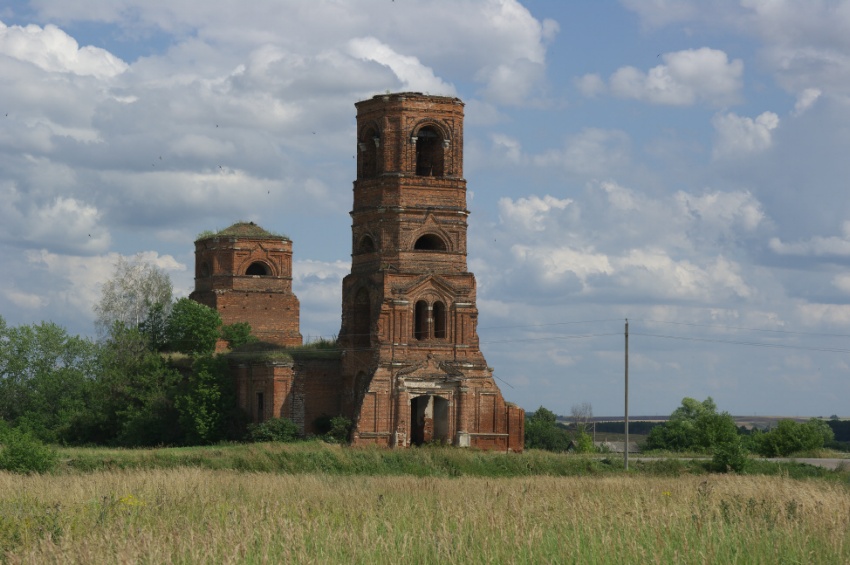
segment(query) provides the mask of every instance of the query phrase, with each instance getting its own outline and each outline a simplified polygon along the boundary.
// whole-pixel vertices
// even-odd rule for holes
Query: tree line
[[[46,443],[141,446],[207,444],[223,440],[244,439],[249,431],[247,416],[236,406],[235,391],[226,358],[214,352],[220,338],[233,348],[255,340],[247,323],[223,325],[219,312],[184,297],[173,302],[171,280],[161,269],[139,260],[119,259],[112,278],[103,285],[101,299],[95,308],[97,340],[73,335],[51,321],[12,327],[0,316],[0,439],[12,429]]]
[[[814,417],[805,423],[787,419],[779,421],[776,426],[765,430],[739,428],[729,412],[719,412],[711,396],[702,402],[686,397],[666,422],[653,424],[643,447],[644,451],[666,451],[710,455],[715,469],[741,471],[746,465],[748,453],[769,457],[782,457],[797,453],[814,451],[826,446],[835,447],[835,433],[831,424],[844,424],[835,418],[829,422]],[[541,407],[528,416],[526,423],[526,447],[562,451],[572,448],[580,452],[594,451],[592,442],[588,445],[587,421],[577,420],[574,408],[575,431],[570,432],[568,426],[558,422],[556,414],[545,408]],[[624,428],[620,422],[619,431]]]

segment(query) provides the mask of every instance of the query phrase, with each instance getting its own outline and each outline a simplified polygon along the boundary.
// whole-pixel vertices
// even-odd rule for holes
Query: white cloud
[[[332,333],[338,331],[340,321],[342,278],[350,272],[350,262],[338,261],[294,260],[293,265],[293,289],[300,302],[303,311],[310,312],[309,319],[302,317],[302,331],[305,341],[312,341],[319,337],[328,338],[332,337],[324,328],[331,328]]]
[[[729,295],[744,297],[749,296],[751,291],[739,274],[739,266],[721,256],[709,260],[703,268],[688,259],[675,260],[662,248],[649,248],[632,250],[614,261],[621,284],[656,298],[665,297],[698,300],[708,302],[722,297],[728,299]]]
[[[482,92],[485,98],[500,104],[511,105],[519,105],[525,102],[530,96],[536,85],[542,81],[545,76],[545,65],[541,63],[530,61],[526,59],[522,59],[482,69],[475,77],[486,85]]]
[[[46,306],[48,302],[44,297],[31,293],[23,292],[13,289],[4,289],[3,294],[9,301],[18,306],[28,309],[38,309]]]
[[[573,274],[581,281],[583,286],[587,289],[587,278],[596,275],[613,275],[614,270],[608,257],[600,253],[596,253],[590,249],[585,250],[572,248],[567,246],[542,246],[513,245],[510,249],[515,260],[524,266],[523,270],[530,269],[533,276],[538,277],[543,281],[550,284],[555,284],[562,280],[565,274]]]
[[[0,22],[0,53],[31,63],[48,72],[67,72],[85,76],[93,76],[100,79],[113,77],[126,71],[129,66],[121,60],[105,50],[90,46],[80,48],[77,42],[63,31],[54,25],[48,25],[43,28],[36,25],[20,26],[7,26]]]
[[[68,251],[93,253],[106,251],[111,241],[109,231],[101,225],[101,212],[94,206],[71,197],[55,197],[45,202],[39,202],[30,198],[13,184],[0,185],[0,196],[5,204],[0,211],[0,238],[7,241],[23,242],[28,245]]]
[[[26,251],[25,258],[30,268],[44,269],[45,275],[52,278],[53,282],[45,294],[29,296],[31,306],[38,305],[43,308],[48,307],[52,309],[70,309],[83,318],[92,319],[93,306],[99,301],[101,285],[112,276],[119,254],[114,252],[103,255],[89,256],[61,255],[43,249]],[[155,251],[146,251],[134,256],[126,256],[125,259],[133,259],[137,257],[146,262],[152,263],[168,272],[181,272],[186,270],[186,266],[170,255],[162,255]]]
[[[685,106],[692,105],[699,101],[712,105],[724,105],[737,101],[742,84],[743,62],[739,59],[730,61],[724,51],[703,47],[664,54],[662,58],[665,64],[656,66],[645,73],[634,67],[624,67],[616,71],[609,79],[611,93],[624,98],[631,98],[655,104]]]
[[[724,231],[729,228],[740,227],[745,231],[753,231],[765,221],[765,214],[761,205],[755,197],[749,192],[725,192],[717,191],[700,194],[689,194],[683,191],[679,191],[673,195],[681,208],[682,213],[687,214],[705,226],[710,226]]]
[[[591,98],[603,94],[608,90],[604,80],[597,74],[586,74],[574,80],[579,91],[585,96]]]
[[[842,304],[808,303],[797,304],[796,313],[801,322],[809,327],[816,327],[822,324],[835,327],[845,327],[850,325],[850,305]]]
[[[843,273],[832,278],[832,284],[844,293],[850,294],[850,273]]]
[[[409,91],[419,91],[434,94],[452,96],[457,95],[454,86],[447,84],[434,75],[433,70],[421,64],[417,57],[402,55],[396,52],[388,45],[373,37],[363,37],[350,40],[348,46],[351,55],[362,60],[373,61],[391,69],[399,81],[402,90]]]
[[[612,182],[603,182],[598,185],[606,194],[609,202],[611,206],[619,210],[626,211],[636,211],[638,207],[638,203],[634,191]]]
[[[608,130],[597,128],[586,128],[579,133],[568,137],[563,148],[546,152],[533,158],[535,164],[541,166],[559,166],[572,173],[589,176],[608,176],[628,163],[630,159],[630,141],[628,136],[625,132],[618,130]]]
[[[521,145],[518,140],[509,136],[502,134],[493,134],[492,139],[495,153],[499,156],[500,160],[515,164],[521,163],[524,159]]]
[[[733,113],[718,114],[713,118],[712,122],[716,132],[716,140],[712,155],[714,159],[729,158],[744,158],[749,154],[761,152],[771,147],[773,142],[772,133],[779,125],[780,119],[774,112],[764,112],[754,119],[737,115]]]
[[[822,94],[822,90],[815,88],[806,88],[798,95],[792,115],[797,116],[802,114],[812,106]]]
[[[809,239],[792,243],[783,243],[779,237],[770,238],[769,247],[777,255],[799,256],[850,257],[850,221],[845,221],[842,225],[842,236],[815,236]]]
[[[766,284],[755,266],[750,265],[743,243],[770,225],[760,202],[748,191],[708,191],[690,193],[683,191],[659,198],[609,180],[590,184],[584,197],[573,199],[531,196],[516,199],[500,198],[500,223],[494,228],[500,241],[511,240],[509,260],[491,257],[488,262],[503,262],[511,268],[483,270],[488,282],[487,293],[523,287],[558,304],[598,296],[616,296],[627,302],[664,304],[671,300],[713,306],[727,300],[737,301],[754,298],[754,289]],[[500,248],[490,248],[489,253],[498,254]]]
[[[625,0],[624,4],[639,15],[644,26],[655,28],[683,23],[690,32],[698,25],[758,40],[760,62],[773,72],[776,79],[788,92],[799,93],[808,88],[816,88],[830,95],[850,96],[850,56],[847,51],[850,41],[846,31],[850,26],[850,4],[844,0],[808,2],[797,0],[743,0],[739,2],[725,0],[705,1],[683,0]]]
[[[96,207],[78,201],[72,198],[57,197],[53,202],[46,206],[32,211],[27,223],[32,227],[27,237],[32,241],[42,245],[52,241],[62,242],[69,241],[75,241],[81,243],[84,248],[95,250],[106,250],[110,242],[109,233],[98,225],[101,215]]]
[[[549,212],[553,210],[564,210],[573,202],[569,199],[558,199],[546,194],[543,198],[534,195],[528,198],[520,198],[515,201],[509,198],[503,198],[499,199],[500,220],[511,226],[517,226],[528,231],[543,231],[546,226],[546,220]]]

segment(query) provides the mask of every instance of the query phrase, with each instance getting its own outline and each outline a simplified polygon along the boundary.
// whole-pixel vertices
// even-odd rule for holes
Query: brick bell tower
[[[525,416],[521,408],[505,403],[478,345],[475,277],[467,268],[467,231],[466,182],[463,177],[463,103],[457,98],[408,93],[379,95],[357,103],[357,175],[353,189],[351,273],[343,280],[342,321],[339,340],[342,347],[343,405],[354,417],[353,443],[404,447],[435,441],[462,446],[521,451]]]
[[[240,322],[249,322],[253,334],[261,341],[283,346],[295,346],[303,344],[299,328],[300,304],[292,289],[292,241],[287,237],[270,233],[252,222],[239,222],[219,232],[204,234],[195,241],[195,288],[189,298],[218,311],[225,325]],[[217,349],[226,348],[225,342],[219,342]]]

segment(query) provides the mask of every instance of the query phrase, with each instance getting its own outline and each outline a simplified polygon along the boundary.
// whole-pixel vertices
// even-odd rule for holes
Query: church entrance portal
[[[428,395],[424,395],[413,398],[410,405],[411,421],[411,444],[419,446],[426,443],[437,442],[448,443],[449,438],[448,425],[448,401],[443,397]]]

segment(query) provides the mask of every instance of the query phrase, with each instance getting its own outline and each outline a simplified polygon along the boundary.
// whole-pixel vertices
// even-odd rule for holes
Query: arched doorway
[[[444,397],[430,395],[423,395],[411,399],[410,404],[411,423],[410,428],[411,445],[421,445],[434,442],[449,443],[449,424],[448,420],[449,412],[449,403]]]

